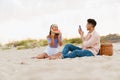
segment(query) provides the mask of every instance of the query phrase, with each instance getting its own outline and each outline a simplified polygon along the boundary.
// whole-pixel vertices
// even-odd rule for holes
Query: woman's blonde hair
[[[56,24],[52,24],[51,27],[58,27],[58,25]]]

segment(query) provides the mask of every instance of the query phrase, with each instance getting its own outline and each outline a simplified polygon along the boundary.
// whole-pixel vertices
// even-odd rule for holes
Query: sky
[[[0,0],[0,43],[4,43],[13,41],[17,40],[28,39],[28,38],[35,39],[45,39],[49,32],[49,29],[51,24],[57,24],[62,33],[64,38],[66,38],[79,37],[78,30],[78,25],[81,25],[85,33],[87,33],[86,28],[86,22],[88,18],[94,18],[97,22],[96,31],[101,35],[106,35],[112,33],[116,33],[120,34],[119,25],[120,27],[120,0]]]

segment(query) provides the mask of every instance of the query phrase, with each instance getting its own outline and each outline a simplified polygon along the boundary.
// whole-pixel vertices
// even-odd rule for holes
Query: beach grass
[[[23,40],[10,42],[4,45],[0,44],[1,49],[4,50],[11,49],[12,48],[16,48],[17,50],[26,49],[31,49],[37,47],[43,47],[48,45],[48,44],[47,40],[43,39],[35,40],[37,39],[27,39]],[[110,35],[102,36],[101,37],[101,43],[113,43],[120,42],[120,35],[116,34],[108,34]],[[63,41],[63,45],[67,44],[71,44],[78,45],[82,43],[82,42],[81,38],[77,37],[79,38],[71,38],[67,39],[69,38],[64,38]]]

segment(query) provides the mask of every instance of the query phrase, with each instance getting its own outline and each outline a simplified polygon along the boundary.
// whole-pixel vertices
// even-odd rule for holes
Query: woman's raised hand
[[[55,33],[52,32],[51,35],[52,39],[53,37],[54,39]]]

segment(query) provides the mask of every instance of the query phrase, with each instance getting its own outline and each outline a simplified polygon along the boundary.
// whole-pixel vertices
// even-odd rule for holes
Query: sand
[[[120,45],[119,43],[115,43],[117,44],[114,44],[114,55],[110,57],[111,56],[106,56],[88,57],[79,58],[69,59],[62,59],[52,60],[44,59],[46,60],[31,59],[30,57],[37,55],[37,54],[42,52],[45,49],[43,48],[39,48],[23,50],[9,49],[11,50],[0,50],[0,80],[120,80]]]

